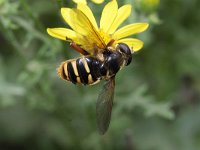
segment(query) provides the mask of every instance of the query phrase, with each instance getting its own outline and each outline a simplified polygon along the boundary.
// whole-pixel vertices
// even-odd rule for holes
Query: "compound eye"
[[[121,52],[126,54],[131,55],[131,51],[127,44],[121,43],[118,44],[119,49]]]

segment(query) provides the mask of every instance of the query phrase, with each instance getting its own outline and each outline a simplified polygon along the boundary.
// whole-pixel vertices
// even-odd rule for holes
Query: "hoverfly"
[[[76,50],[80,52],[84,56],[77,58],[68,60],[62,63],[58,69],[58,75],[64,80],[70,81],[75,84],[92,85],[97,83],[102,80],[106,81],[103,87],[101,92],[99,94],[96,105],[97,125],[100,133],[103,134],[107,131],[110,122],[113,102],[115,85],[115,77],[118,71],[125,66],[129,65],[131,63],[132,57],[130,48],[126,44],[122,43],[118,43],[114,48],[111,46],[115,40],[111,40],[103,50],[101,50],[101,53],[95,52],[95,55],[91,55],[85,50],[80,47],[74,43],[71,43],[71,46]]]
[[[104,86],[99,94],[96,105],[97,125],[99,130],[102,135],[107,131],[110,122],[113,102],[115,86],[115,77],[118,71],[131,63],[132,57],[131,53],[138,50],[142,47],[143,43],[142,41],[132,38],[124,38],[143,31],[149,26],[145,23],[130,24],[121,28],[121,29],[116,30],[122,22],[124,20],[128,17],[131,10],[131,6],[127,5],[123,6],[118,9],[117,1],[110,1],[104,8],[100,22],[99,28],[90,8],[86,5],[82,4],[77,4],[77,8],[73,9],[67,8],[61,8],[61,13],[64,19],[67,23],[72,29],[64,28],[51,28],[46,31],[52,36],[56,38],[70,42],[71,47],[75,50],[79,52],[83,56],[77,58],[68,60],[64,62],[62,62],[57,72],[61,79],[71,82],[75,84],[92,85],[96,84],[102,80],[106,81],[105,82]]]

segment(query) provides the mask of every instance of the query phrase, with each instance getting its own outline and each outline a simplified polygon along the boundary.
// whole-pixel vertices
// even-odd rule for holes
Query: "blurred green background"
[[[95,107],[97,96],[104,82],[94,86],[78,86],[64,82],[57,77],[56,69],[62,61],[79,56],[79,54],[69,48],[69,44],[49,36],[46,32],[46,27],[64,27],[66,26],[60,14],[60,7],[75,7],[75,4],[69,0],[0,0],[0,150],[83,150],[108,150],[112,149],[119,150],[200,150],[200,102],[199,98],[200,84],[200,8],[200,0],[169,0],[165,1],[153,0],[119,0],[119,6],[130,2],[134,7],[133,12],[125,24],[136,22],[150,22],[150,28],[145,32],[136,37],[143,40],[145,44],[143,49],[137,53],[133,55],[134,60],[132,64],[118,73],[116,80],[116,88],[112,119],[109,131],[103,136],[99,135],[96,128]],[[99,19],[102,9],[106,2],[100,5],[88,1],[88,3],[93,10],[97,19]]]

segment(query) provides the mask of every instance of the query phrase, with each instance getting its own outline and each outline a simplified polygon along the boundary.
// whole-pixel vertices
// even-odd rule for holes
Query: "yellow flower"
[[[87,4],[87,1],[85,0],[72,0],[76,3],[80,3]],[[105,1],[103,0],[92,0],[94,3],[99,4],[103,3]]]
[[[61,8],[61,14],[64,19],[72,29],[62,28],[48,28],[47,30],[48,34],[56,38],[70,42],[76,43],[78,45],[83,49],[87,51],[90,55],[94,55],[95,49],[100,51],[105,49],[107,45],[110,41],[114,40],[112,45],[114,48],[117,43],[125,43],[133,50],[132,53],[141,49],[143,45],[143,41],[133,38],[126,38],[126,37],[142,32],[148,28],[148,23],[136,23],[127,25],[119,29],[117,28],[125,21],[123,20],[127,19],[131,12],[131,5],[124,5],[118,9],[118,5],[116,1],[117,0],[113,0],[106,5],[103,10],[100,21],[100,27],[98,27],[97,23],[91,10],[86,4],[80,3],[77,4],[77,8],[72,9],[70,8]]]

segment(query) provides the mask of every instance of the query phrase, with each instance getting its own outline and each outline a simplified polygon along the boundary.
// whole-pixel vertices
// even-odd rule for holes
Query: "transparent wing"
[[[112,77],[111,79],[107,81],[103,87],[103,88],[98,97],[96,106],[97,124],[99,131],[102,134],[104,134],[107,130],[109,126],[111,117],[113,101],[114,96],[115,82],[115,77]]]
[[[93,51],[94,50],[94,46],[96,46],[100,48],[105,48],[106,46],[105,42],[104,41],[104,40],[99,33],[95,28],[86,15],[81,11],[77,9],[73,10],[75,11],[77,15],[77,19],[78,21],[76,23],[76,27],[80,28],[84,28],[83,29],[88,31],[84,33],[85,32],[80,33],[79,31],[79,34],[81,34],[85,37],[84,38],[87,42],[84,43],[88,43],[88,48],[86,48],[90,51]]]
[[[95,46],[101,48],[105,48],[106,46],[104,39],[103,39],[99,33],[98,29],[94,26],[90,20],[81,10],[77,9],[62,8],[61,11],[62,15],[65,20],[78,35],[80,35],[81,36],[77,37],[81,48],[85,49],[86,50],[90,53],[93,53],[94,49]]]

